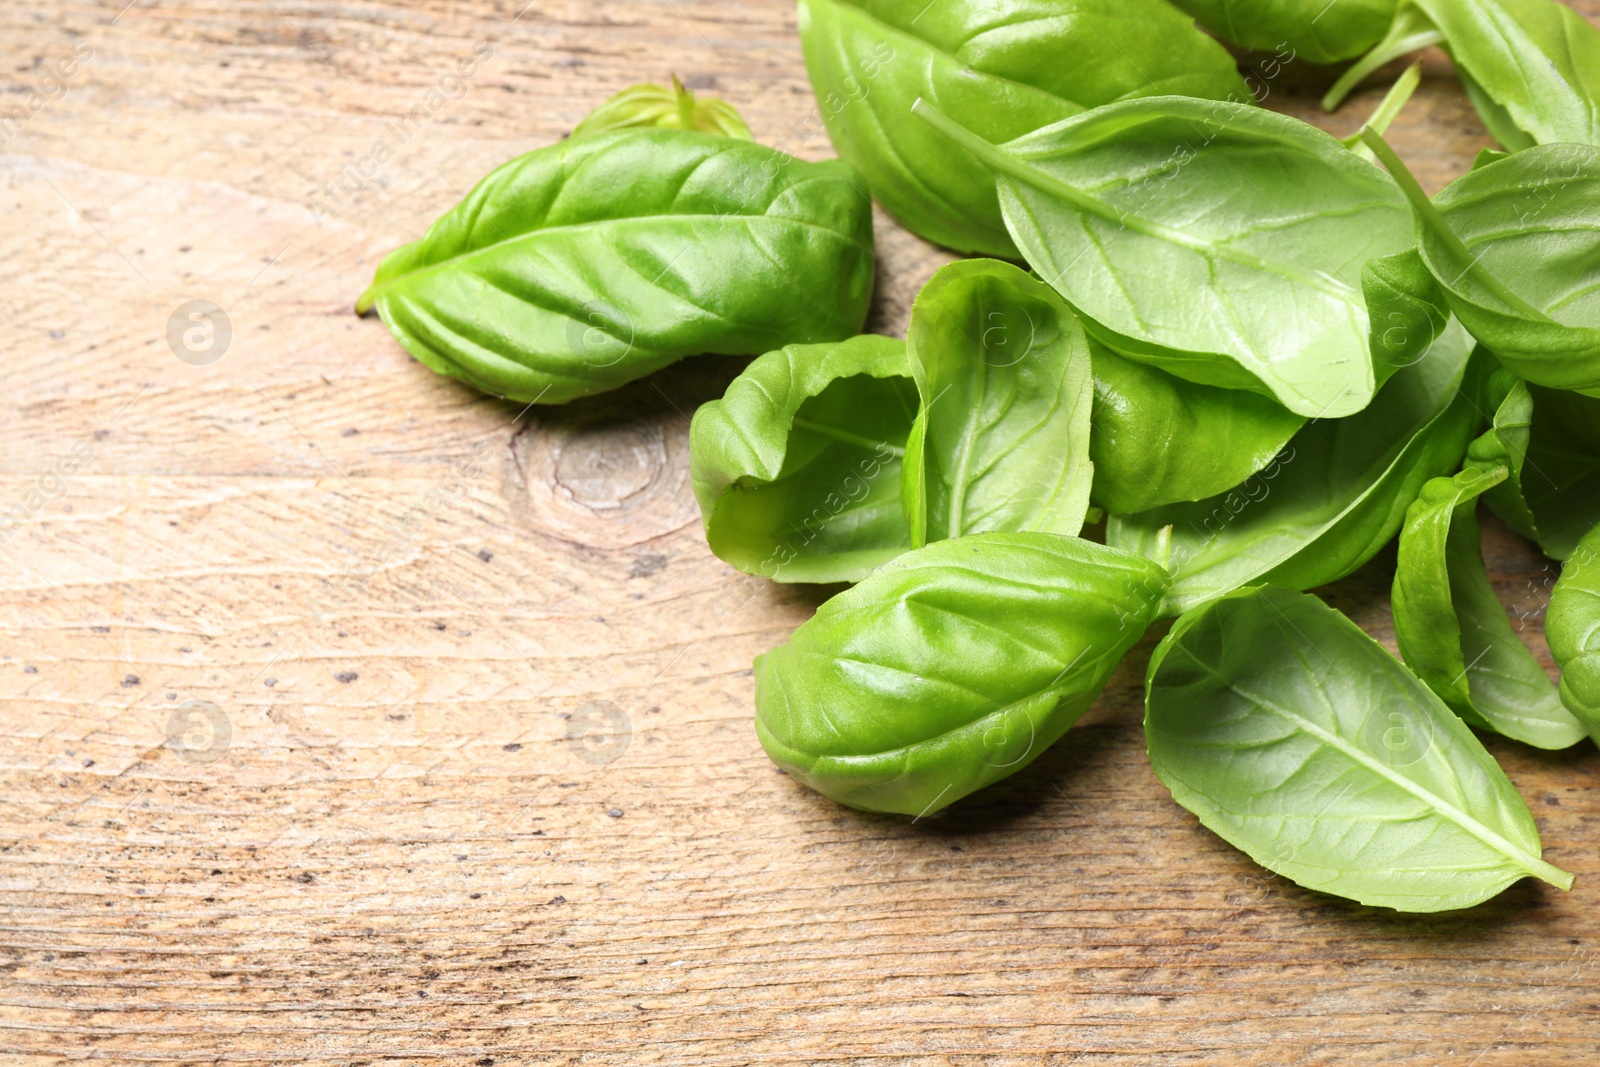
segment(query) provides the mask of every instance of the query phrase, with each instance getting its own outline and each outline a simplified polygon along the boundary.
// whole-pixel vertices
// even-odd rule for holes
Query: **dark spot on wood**
[[[605,813],[610,817],[616,819],[623,817],[624,813],[621,808],[611,808]]]
[[[129,674],[124,676],[120,684],[124,688],[134,687],[140,685],[141,681],[138,675]]]
[[[335,677],[337,681],[346,684],[352,683],[357,680],[359,676],[356,672],[349,671],[335,673]]]
[[[502,746],[503,750],[507,752],[516,752],[521,750],[522,746],[520,743],[509,743]]]
[[[485,563],[490,562],[493,558],[493,553],[486,549],[480,549],[477,553],[477,557]]]
[[[664,570],[668,564],[668,558],[665,554],[649,553],[637,557],[633,562],[627,577],[631,579],[650,577]]]
[[[313,884],[317,879],[313,873],[306,871],[295,876],[294,879],[302,884]]]

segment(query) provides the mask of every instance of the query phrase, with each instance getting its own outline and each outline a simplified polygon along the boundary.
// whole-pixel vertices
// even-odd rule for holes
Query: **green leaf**
[[[1384,40],[1342,77],[1323,101],[1330,111],[1362,79],[1392,59],[1441,42],[1450,55],[1469,94],[1489,130],[1504,147],[1515,152],[1536,144],[1568,143],[1600,146],[1600,31],[1566,4],[1545,0],[1405,0]]]
[[[1472,465],[1454,477],[1431,480],[1409,510],[1399,544],[1398,566],[1392,593],[1396,641],[1406,662],[1441,699],[1468,722],[1544,749],[1564,749],[1582,740],[1586,733],[1563,707],[1556,689],[1515,631],[1489,580],[1481,553],[1481,534],[1475,513],[1477,497],[1507,478],[1508,467]]]
[[[1330,136],[1288,116],[1236,104],[1165,97],[1113,104],[996,146],[920,101],[914,111],[995,169],[1006,222],[1030,265],[1078,311],[1091,335],[1115,351],[1196,383],[1256,391],[1310,417],[1340,417],[1365,408],[1379,384],[1368,343],[1371,321],[1362,288],[1362,269],[1372,260],[1414,247],[1406,201],[1392,180]]]
[[[789,344],[842,340],[860,330],[870,299],[874,264],[871,207],[852,168],[837,161],[810,164],[752,142],[688,131],[632,128],[573,139],[529,153],[495,170],[416,242],[390,253],[356,306],[361,313],[375,306],[398,341],[428,368],[521,402],[560,403],[614,388],[692,354],[756,355]]]
[[[1075,315],[1052,290],[1013,265],[976,258],[940,268],[915,299],[908,332],[908,357],[926,415],[920,445],[925,494],[910,503],[926,522],[927,536],[935,540],[982,532],[1030,530],[1072,535],[1081,529],[1088,506],[1093,467],[1089,457],[1093,375],[1087,338]]]
[[[588,115],[572,132],[573,138],[630,127],[651,127],[691,130],[748,140],[754,139],[750,130],[736,110],[724,101],[713,98],[698,99],[674,74],[670,88],[654,84],[635,85],[618,93]]]
[[[1492,429],[1469,448],[1469,460],[1480,465],[1504,465],[1509,471],[1508,479],[1484,495],[1495,512],[1515,530],[1538,543],[1546,556],[1565,560],[1591,528],[1600,523],[1600,399],[1530,385],[1503,370],[1491,377],[1485,407],[1495,411]]]
[[[837,344],[795,345],[759,357],[730,385],[724,397],[701,406],[691,424],[691,476],[713,553],[742,571],[782,582],[854,582],[911,546],[900,497],[903,447],[917,408],[917,393],[908,373],[904,342],[865,334]]]
[[[1529,385],[1529,393],[1533,402],[1533,415],[1525,464],[1520,475],[1520,487],[1529,510],[1536,517],[1538,541],[1546,554],[1557,559],[1568,559],[1587,532],[1600,522],[1600,398]]]
[[[1560,694],[1565,705],[1582,724],[1591,738],[1600,744],[1600,526],[1596,526],[1579,544],[1564,567],[1546,614],[1546,632],[1553,657],[1562,671]]]
[[[1306,421],[1270,399],[1251,392],[1200,385],[1179,379],[1145,364],[1125,359],[1091,340],[1095,395],[1090,455],[1094,465],[1093,498],[1112,514],[1131,514],[1178,502],[1201,499],[1223,492],[1268,466]]]
[[[1229,54],[1161,0],[887,0],[799,0],[799,24],[806,64],[822,120],[839,155],[859,167],[884,209],[919,236],[957,250],[1013,258],[1019,255],[1003,225],[992,176],[981,163],[950,147],[935,131],[906,118],[913,101],[925,96],[989,140],[1002,141],[1100,105],[1141,96],[1169,94],[1251,100]]]
[[[1430,912],[1472,907],[1529,875],[1570,890],[1573,877],[1544,861],[1535,821],[1509,780],[1468,727],[1360,627],[1311,596],[1269,587],[1241,591],[1182,617],[1153,654],[1148,674],[1145,728],[1152,767],[1179,804],[1196,814],[1204,825],[1263,865],[1305,887],[1401,911]]]
[[[770,757],[801,782],[841,803],[867,810],[924,816],[1023,768],[1063,734],[1096,699],[1118,662],[1148,628],[1164,590],[1165,574],[1151,562],[1083,540],[1044,533],[987,533],[936,542],[899,557],[823,605],[789,640],[755,661],[757,735]]]
[[[1349,418],[1317,420],[1302,429],[1273,464],[1229,492],[1195,503],[1162,508],[1132,516],[1113,516],[1107,527],[1107,542],[1159,560],[1163,528],[1169,527],[1173,585],[1164,612],[1175,615],[1243,586],[1265,582],[1306,590],[1344,577],[1372,558],[1400,529],[1407,509],[1427,480],[1457,469],[1479,417],[1472,397],[1460,389],[1472,344],[1458,324],[1452,322],[1424,358],[1394,375],[1367,410]]]
[[[1273,0],[1174,0],[1174,4],[1226,41],[1256,50],[1275,51],[1277,60],[1284,65],[1300,60],[1318,64],[1329,64],[1360,55],[1382,40],[1394,16],[1397,0]]]
[[[1465,325],[1510,370],[1532,382],[1558,389],[1584,390],[1600,388],[1600,242],[1600,148],[1572,145],[1538,146],[1472,170],[1430,201],[1396,154],[1376,135],[1364,135],[1411,199],[1418,219],[1421,255],[1448,304]]]

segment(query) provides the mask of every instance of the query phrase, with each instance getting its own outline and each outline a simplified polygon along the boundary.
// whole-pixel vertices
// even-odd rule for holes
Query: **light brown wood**
[[[1,106],[41,104],[0,136],[0,249],[6,417],[0,421],[0,508],[21,505],[0,569],[0,1057],[11,1063],[610,1064],[869,1063],[887,1065],[1455,1064],[1484,1067],[1600,1063],[1600,806],[1593,746],[1552,755],[1489,739],[1535,812],[1551,859],[1579,876],[1570,895],[1527,882],[1471,913],[1409,919],[1310,893],[1256,869],[1169,800],[1142,756],[1139,681],[1153,638],[1132,654],[1087,722],[1018,777],[919,824],[844,811],[773,770],[750,729],[751,657],[785,637],[823,594],[745,580],[708,554],[685,476],[686,417],[738,370],[734,359],[690,363],[604,398],[525,414],[431,375],[350,307],[383,252],[412,237],[494,164],[557,137],[612,91],[672,73],[739,106],[760,138],[812,158],[831,153],[816,121],[789,2],[432,0],[428,3],[220,0],[32,4],[0,2]],[[1487,138],[1438,54],[1393,136],[1433,189],[1464,171]],[[946,257],[880,217],[881,279],[874,329],[903,330],[910,296]],[[1499,589],[1536,633],[1553,569],[1494,524],[1487,542]],[[1271,83],[1269,103],[1346,134],[1382,96],[1380,84],[1331,117],[1314,109],[1330,75],[1293,64]],[[219,304],[233,332],[219,361],[190,366],[168,347],[168,316],[191,299]],[[1385,638],[1392,552],[1330,592],[1332,601]],[[426,120],[330,207],[328,190],[417,106]],[[630,731],[582,748],[589,714]],[[446,79],[481,41],[492,51],[461,84]]]

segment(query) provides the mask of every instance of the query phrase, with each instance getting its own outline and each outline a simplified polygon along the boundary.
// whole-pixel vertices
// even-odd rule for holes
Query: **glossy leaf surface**
[[[1090,341],[1096,386],[1090,453],[1094,466],[1093,498],[1096,503],[1113,514],[1131,514],[1174,503],[1201,499],[1226,491],[1268,466],[1306,421],[1270,399],[1248,391],[1217,388],[1184,381],[1148,365],[1121,357],[1096,342]]]
[[[1465,721],[1544,749],[1566,749],[1584,738],[1584,730],[1563,707],[1556,689],[1513,627],[1488,578],[1481,552],[1481,533],[1475,512],[1479,495],[1508,476],[1507,466],[1471,465],[1455,477],[1430,480],[1409,510],[1400,539],[1392,602],[1397,643],[1407,665]]]
[[[902,451],[919,403],[909,373],[904,342],[864,334],[837,344],[786,347],[758,358],[730,385],[724,397],[698,409],[691,425],[691,475],[710,547],[716,555],[743,571],[782,582],[852,582],[911,546],[900,496]]]
[[[1530,875],[1570,889],[1573,877],[1544,861],[1535,821],[1509,780],[1468,727],[1393,657],[1351,621],[1310,595],[1266,587],[1241,591],[1182,617],[1152,656],[1147,683],[1146,735],[1152,766],[1176,799],[1206,826],[1259,863],[1305,887],[1403,911],[1432,912],[1474,906]]]
[[[1081,314],[1092,335],[1121,354],[1201,384],[1258,391],[1300,415],[1337,418],[1365,408],[1379,384],[1369,343],[1371,320],[1361,282],[1368,262],[1410,249],[1415,241],[1404,197],[1390,177],[1330,136],[1288,116],[1236,104],[1164,97],[1113,104],[1000,145],[991,145],[923,102],[916,112],[995,169],[1006,223],[1031,266]]]
[[[1469,95],[1491,133],[1509,150],[1519,151],[1537,144],[1562,143],[1600,145],[1600,31],[1565,3],[1548,0],[1403,0],[1388,32],[1372,51],[1342,76],[1323,101],[1330,110],[1362,79],[1389,61],[1430,45],[1442,44],[1454,62]]]
[[[770,757],[801,782],[841,803],[868,810],[923,816],[1026,766],[1078,719],[1100,693],[1115,666],[1153,620],[1165,584],[1162,570],[1147,560],[1078,539],[1043,533],[991,533],[939,541],[901,556],[826,603],[783,645],[756,659],[756,732]]]
[[[423,239],[389,254],[356,309],[376,308],[399,342],[427,367],[515,401],[557,403],[605,391],[696,353],[755,355],[788,344],[842,340],[860,330],[870,299],[874,266],[871,207],[853,170],[841,162],[806,163],[749,141],[679,130],[630,129],[576,138],[524,155],[492,172],[458,205],[435,222]]]
[[[1472,343],[1458,324],[1452,323],[1420,361],[1394,375],[1367,410],[1349,418],[1319,420],[1302,429],[1273,464],[1229,492],[1197,502],[1110,519],[1107,542],[1160,560],[1169,549],[1160,532],[1169,525],[1173,585],[1165,611],[1175,615],[1244,585],[1266,581],[1303,590],[1340,579],[1371,559],[1400,529],[1407,509],[1428,479],[1447,474],[1458,467],[1479,416],[1472,397],[1460,391]]]
[[[1565,705],[1582,724],[1591,738],[1600,744],[1600,526],[1596,526],[1581,542],[1568,561],[1556,586],[1546,616],[1546,631],[1553,657],[1562,671],[1560,693]]]
[[[1431,203],[1391,149],[1375,138],[1373,145],[1412,199],[1418,220],[1421,254],[1455,314],[1505,367],[1529,381],[1557,389],[1584,390],[1600,388],[1600,148],[1576,145],[1537,146],[1473,170],[1442,191]]]
[[[1279,53],[1285,63],[1298,59],[1317,64],[1329,64],[1361,55],[1383,39],[1395,15],[1396,0],[1285,0],[1174,0],[1175,6],[1195,17],[1199,22],[1225,40],[1241,46]]]
[[[976,258],[953,263],[938,271],[915,299],[908,332],[908,357],[926,415],[918,442],[924,491],[907,498],[910,506],[924,509],[911,522],[929,541],[981,532],[1029,530],[1074,535],[1081,529],[1088,506],[1093,467],[1090,458],[1090,420],[1094,397],[1092,364],[1087,338],[1075,315],[1054,291],[1013,265]]]
[[[936,132],[908,118],[914,100],[927,98],[990,141],[1004,141],[1094,107],[1124,99],[1163,94],[1251,100],[1229,54],[1162,0],[877,0],[799,0],[799,22],[806,64],[822,118],[838,154],[862,170],[877,200],[908,229],[936,243],[962,251],[1016,258],[1018,253],[1003,225],[992,176],[982,164],[948,145]]]

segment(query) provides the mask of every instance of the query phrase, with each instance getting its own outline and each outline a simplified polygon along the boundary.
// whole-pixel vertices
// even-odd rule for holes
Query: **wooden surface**
[[[774,771],[752,733],[750,660],[808,616],[820,594],[744,580],[707,553],[686,478],[686,417],[737,372],[738,360],[700,360],[598,400],[526,414],[432,376],[350,307],[382,253],[417,234],[493,164],[556,138],[613,90],[673,73],[738,105],[760,138],[810,158],[831,153],[814,117],[789,2],[611,1],[431,0],[427,3],[228,0],[2,2],[0,102],[42,105],[0,136],[0,299],[6,416],[0,420],[0,508],[22,507],[0,560],[0,1058],[8,1062],[412,1064],[1441,1065],[1591,1064],[1600,1060],[1600,756],[1591,745],[1552,755],[1488,739],[1533,809],[1552,861],[1577,873],[1572,894],[1525,882],[1469,914],[1407,918],[1307,892],[1255,868],[1170,801],[1143,759],[1138,683],[1154,637],[1134,652],[1088,719],[1023,774],[919,824],[844,811]],[[1487,139],[1439,55],[1393,137],[1433,189],[1464,170]],[[909,298],[945,257],[880,217],[881,292],[873,327],[903,330]],[[1499,590],[1535,633],[1553,570],[1494,524],[1487,542]],[[1270,103],[1348,134],[1382,94],[1370,88],[1331,118],[1313,108],[1329,74],[1293,64],[1268,82]],[[175,359],[167,320],[192,299],[222,307],[232,338],[214,362]],[[1331,592],[1333,602],[1386,638],[1392,552]],[[426,121],[330,206],[327,192],[416,106]],[[482,41],[491,52],[458,87],[446,78]]]

